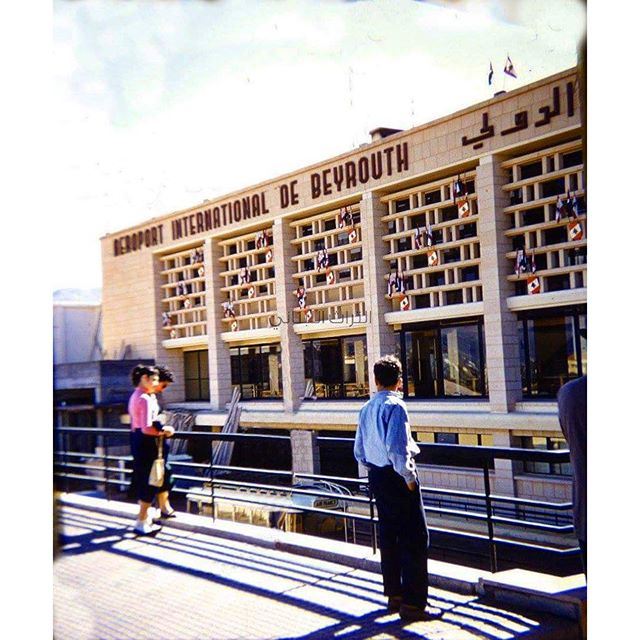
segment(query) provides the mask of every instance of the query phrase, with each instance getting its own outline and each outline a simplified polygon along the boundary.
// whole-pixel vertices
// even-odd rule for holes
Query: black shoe
[[[160,515],[160,519],[163,520],[167,519],[176,518],[177,516],[176,510],[175,509],[168,513],[165,513],[161,511]]]
[[[442,616],[443,612],[441,610],[437,610],[437,612],[431,613],[419,607],[403,604],[400,608],[399,613],[402,620],[406,622],[427,621],[438,619]]]
[[[390,596],[388,599],[387,611],[390,613],[396,613],[400,611],[402,603],[402,596]]]

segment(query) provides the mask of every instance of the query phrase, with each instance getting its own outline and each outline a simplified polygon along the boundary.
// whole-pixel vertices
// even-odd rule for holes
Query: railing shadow
[[[189,539],[182,531],[166,527],[154,537],[138,537],[131,530],[131,522],[122,517],[84,513],[79,509],[63,509],[60,515],[62,546],[60,559],[100,550],[131,560],[146,562],[157,567],[180,572],[184,575],[209,581],[225,587],[293,606],[300,611],[338,619],[335,623],[307,634],[283,636],[281,640],[318,640],[333,637],[350,640],[369,638],[379,634],[394,638],[425,638],[429,628],[443,624],[451,630],[465,630],[478,638],[495,639],[509,633],[514,637],[526,637],[525,633],[535,629],[539,623],[492,607],[471,607],[478,599],[451,594],[430,596],[430,605],[439,607],[445,612],[442,621],[423,623],[408,629],[397,615],[388,614],[380,582],[376,593],[372,580],[364,587],[338,581],[353,578],[360,579],[365,572],[345,567],[341,571],[338,566],[325,561],[309,560],[311,566],[303,567],[300,562],[291,562],[276,550],[272,558],[263,550],[254,555],[253,549],[242,550],[244,544],[222,543],[218,540]],[[357,598],[359,610],[369,609],[365,614],[351,613],[330,602],[337,598]],[[294,593],[306,587],[322,590],[316,599],[325,599],[323,604]],[[275,578],[274,589],[250,583],[251,575],[245,572],[255,572],[256,581]],[[298,583],[290,588],[278,591],[277,578],[284,578]],[[244,569],[245,582],[223,574],[234,569]],[[194,565],[197,561],[216,563],[208,570]],[[84,529],[82,534],[65,533],[65,527]],[[172,559],[157,557],[164,550]],[[514,625],[520,627],[522,633],[514,633]],[[154,558],[146,554],[154,547]],[[180,555],[188,562],[180,564]]]

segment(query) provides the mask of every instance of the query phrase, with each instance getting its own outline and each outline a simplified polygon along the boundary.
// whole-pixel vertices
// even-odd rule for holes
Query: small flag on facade
[[[410,309],[410,300],[408,296],[404,295],[402,299],[400,301],[400,309],[403,311]]]
[[[350,243],[354,243],[357,242],[358,235],[355,227],[352,227],[349,233],[349,234],[348,238]]]
[[[453,185],[453,199],[455,204],[458,197],[466,196],[466,189],[464,183],[461,181],[459,175]]]
[[[494,73],[491,61],[490,63],[490,67],[488,77],[488,84],[491,85],[492,83],[493,75]]]
[[[313,319],[313,311],[310,309],[306,309],[305,314],[305,318],[306,322],[311,322]]]
[[[578,202],[575,194],[572,196],[570,198],[568,193],[567,208],[569,217],[575,220],[578,216]]]
[[[268,262],[272,262],[273,258],[273,253],[272,249],[268,249],[265,255],[266,261]]]
[[[433,244],[433,236],[431,226],[428,220],[427,221],[426,234],[427,246],[431,247]]]
[[[463,218],[471,216],[471,207],[468,198],[464,196],[458,203],[458,212],[459,218]]]
[[[527,257],[525,251],[522,249],[518,249],[516,255],[515,269],[514,270],[515,275],[519,276],[524,273],[528,270]]]
[[[335,283],[336,279],[335,272],[332,270],[328,269],[326,273],[326,281],[328,285],[332,285]]]
[[[338,226],[340,229],[344,228],[349,225],[352,225],[352,215],[350,207],[345,207],[340,209],[338,224]]]
[[[328,253],[326,247],[317,252],[315,260],[316,264],[316,271],[321,271],[322,269],[326,269],[329,265],[329,258]]]
[[[251,285],[248,290],[248,297],[251,298],[255,297],[256,293],[255,286]]]
[[[424,246],[423,233],[421,227],[419,227],[414,230],[414,249],[422,249]]]
[[[234,332],[238,330],[238,324],[237,320],[236,321],[235,318],[231,324],[231,331],[235,331]]]
[[[561,199],[559,195],[556,203],[555,216],[555,221],[556,223],[560,222],[561,219],[564,206],[562,199]]]
[[[249,283],[251,279],[251,274],[248,268],[249,267],[244,267],[239,276],[239,280],[240,284],[244,285],[249,284]]]
[[[540,281],[537,275],[527,278],[527,291],[529,295],[539,294],[541,290]]]
[[[581,223],[578,221],[573,221],[569,223],[568,230],[568,236],[571,241],[578,241],[583,239],[583,229]]]
[[[430,250],[432,251],[428,251],[427,255],[428,259],[428,266],[432,267],[435,266],[439,265],[439,259],[438,254],[436,250]]]
[[[504,73],[514,78],[518,78],[517,77],[514,66],[509,56],[508,55],[505,65],[504,69]]]

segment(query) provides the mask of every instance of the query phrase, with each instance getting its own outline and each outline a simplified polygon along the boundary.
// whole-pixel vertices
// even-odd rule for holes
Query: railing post
[[[488,461],[485,459],[483,466],[484,485],[488,532],[490,543],[490,569],[492,573],[497,572],[497,555],[496,546],[494,540],[494,532],[492,516],[491,490],[490,487],[489,472]]]
[[[374,555],[377,551],[376,532],[374,517],[373,502],[373,497],[370,484],[369,482],[368,487],[369,506],[370,516],[370,524],[371,534],[372,548]]]
[[[212,518],[215,522],[215,503],[214,480],[213,457],[213,453],[212,451],[210,461],[210,469],[211,491],[211,500]]]
[[[105,432],[103,442],[103,463],[105,487],[105,495],[107,500],[110,500],[109,480],[108,471],[108,436]]]

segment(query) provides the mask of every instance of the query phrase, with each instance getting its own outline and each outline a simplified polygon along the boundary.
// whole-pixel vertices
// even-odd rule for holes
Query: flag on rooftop
[[[517,77],[512,61],[508,55],[505,65],[504,69],[504,73],[514,78],[518,78]]]
[[[492,63],[490,61],[490,67],[488,77],[488,84],[490,85],[492,84],[493,74],[494,72],[492,67]]]

